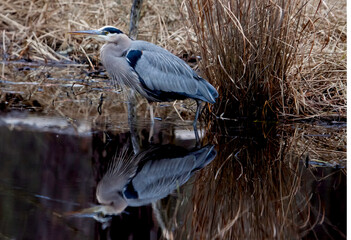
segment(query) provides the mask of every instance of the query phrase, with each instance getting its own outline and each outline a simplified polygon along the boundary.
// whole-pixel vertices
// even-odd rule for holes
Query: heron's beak
[[[68,32],[68,33],[76,35],[105,35],[99,30],[84,30],[82,31],[76,31]]]

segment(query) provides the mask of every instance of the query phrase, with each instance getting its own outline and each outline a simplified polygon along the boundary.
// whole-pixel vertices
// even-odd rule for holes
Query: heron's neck
[[[101,49],[101,55],[106,55],[104,54],[112,55],[116,57],[121,57],[125,51],[126,51],[130,48],[132,40],[125,35],[120,34],[118,35],[117,35],[115,39],[110,39],[112,40],[105,44],[104,44],[102,48]]]

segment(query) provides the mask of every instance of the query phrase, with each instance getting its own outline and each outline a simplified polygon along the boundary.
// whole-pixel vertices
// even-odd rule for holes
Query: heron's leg
[[[153,136],[154,130],[154,118],[153,103],[151,102],[149,102],[150,114],[150,122],[151,120],[149,135],[149,142],[151,142]]]
[[[101,93],[100,100],[97,110],[100,116],[102,113],[102,109],[101,111],[102,107],[103,101],[104,100],[103,93]]]
[[[134,93],[135,92],[131,89],[128,89],[127,92],[127,97],[128,117],[128,122],[130,129],[132,145],[133,145],[133,150],[135,154],[139,153],[141,147],[139,143],[140,143],[140,139],[139,135],[137,131],[136,125],[137,121],[136,108],[136,99]]]
[[[200,141],[200,139],[198,133],[197,126],[197,122],[199,115],[201,111],[201,109],[202,101],[200,100],[196,100],[197,106],[197,108],[194,121],[193,124],[194,131],[196,140],[196,144],[197,146]]]

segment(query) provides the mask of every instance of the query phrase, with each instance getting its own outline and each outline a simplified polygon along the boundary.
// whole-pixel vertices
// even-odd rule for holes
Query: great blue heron
[[[78,34],[89,35],[106,42],[100,50],[100,56],[102,62],[114,84],[118,84],[129,87],[138,92],[150,102],[156,102],[173,101],[179,99],[193,98],[197,103],[197,108],[193,124],[196,135],[197,133],[196,126],[201,106],[202,101],[208,102],[213,104],[218,96],[218,93],[213,86],[200,76],[181,59],[164,49],[149,42],[131,39],[120,30],[114,27],[106,26],[97,30],[75,31],[69,33]],[[151,121],[153,121],[152,107],[150,107]]]

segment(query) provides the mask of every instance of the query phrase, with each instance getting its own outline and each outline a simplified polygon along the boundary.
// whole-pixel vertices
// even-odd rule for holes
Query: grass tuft
[[[203,0],[186,0],[185,5],[188,18],[197,38],[194,45],[200,50],[201,59],[199,65],[203,73],[218,89],[222,98],[216,107],[217,115],[224,113],[226,117],[233,117],[242,116],[257,119],[275,119],[280,116],[289,117],[311,117],[346,116],[346,95],[345,91],[346,79],[346,52],[345,13],[342,12],[345,2],[339,3],[335,2],[331,7],[324,1],[290,0],[265,1]],[[337,19],[334,14],[337,11],[342,14]]]

